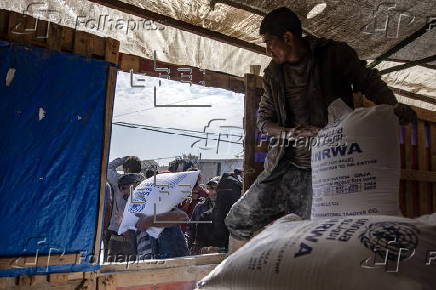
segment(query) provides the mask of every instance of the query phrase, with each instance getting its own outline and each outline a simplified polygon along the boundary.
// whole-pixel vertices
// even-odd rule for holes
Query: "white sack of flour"
[[[365,108],[359,108],[353,111],[340,100],[336,100],[329,107],[329,124],[320,131],[316,140],[312,145],[312,180],[313,188],[312,219],[372,214],[383,215],[400,215],[399,204],[400,161],[399,126],[398,118],[394,115],[393,107],[388,105],[381,105]]]
[[[197,284],[197,289],[257,289],[334,290],[384,290],[388,289],[403,290],[428,290],[435,289],[436,281],[436,226],[405,218],[392,216],[379,216],[371,215],[341,218],[295,221],[295,215],[291,214],[278,220],[252,239],[245,245],[226,259]]]
[[[117,234],[121,234],[128,230],[136,230],[135,225],[139,218],[134,215],[141,212],[147,216],[152,216],[156,214],[168,212],[178,204],[186,199],[191,193],[193,186],[196,184],[200,171],[188,171],[190,172],[170,173],[160,174],[156,175],[156,184],[153,177],[145,180],[139,185],[135,189],[130,196],[126,204],[123,215],[123,219]],[[147,229],[147,233],[153,237],[157,238],[164,228],[154,227]]]

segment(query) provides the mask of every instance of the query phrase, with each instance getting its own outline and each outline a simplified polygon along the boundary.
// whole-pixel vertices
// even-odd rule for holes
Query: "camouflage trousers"
[[[303,219],[310,219],[312,200],[312,189],[311,170],[298,168],[284,158],[278,163],[277,167],[270,172],[263,171],[251,186],[239,200],[233,205],[226,218],[225,223],[232,237],[241,240],[247,240],[251,238],[255,232],[259,230],[273,221],[287,214],[292,213],[296,214]]]

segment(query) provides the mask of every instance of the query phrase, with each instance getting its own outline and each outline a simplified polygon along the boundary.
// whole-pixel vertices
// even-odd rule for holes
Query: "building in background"
[[[242,169],[243,165],[243,159],[199,159],[198,162],[198,166],[201,172],[202,178],[202,183],[206,183],[210,179],[216,176],[221,176],[225,172],[233,172],[235,168]]]

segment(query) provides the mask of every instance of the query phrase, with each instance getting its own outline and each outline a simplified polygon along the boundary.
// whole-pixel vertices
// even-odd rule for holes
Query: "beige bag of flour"
[[[353,111],[340,100],[336,100],[329,107],[329,124],[320,131],[316,140],[312,145],[312,182],[313,188],[312,219],[372,214],[385,215],[400,215],[399,206],[400,157],[399,128],[398,118],[394,115],[392,106],[386,105],[380,105],[367,108],[359,108]]]
[[[403,290],[434,290],[436,286],[436,226],[401,217],[368,215],[355,217],[314,220],[295,221],[295,215],[291,214],[278,220],[225,260],[197,284],[198,289],[251,289],[334,290],[384,290],[388,289]]]

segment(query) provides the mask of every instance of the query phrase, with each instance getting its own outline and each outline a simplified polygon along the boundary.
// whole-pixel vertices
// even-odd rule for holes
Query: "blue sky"
[[[113,117],[113,122],[132,123],[139,125],[145,125],[149,128],[176,134],[170,134],[135,128],[129,128],[113,124],[112,129],[110,160],[127,155],[135,155],[143,159],[167,158],[158,160],[159,164],[164,165],[173,160],[175,156],[188,153],[199,155],[204,159],[233,158],[241,154],[243,149],[242,145],[220,142],[217,155],[217,141],[212,139],[228,140],[241,143],[242,130],[243,114],[243,94],[237,94],[226,90],[206,87],[173,81],[164,80],[140,75],[133,75],[134,83],[144,85],[144,88],[131,88],[131,77],[129,73],[119,72],[116,87]],[[156,104],[199,105],[210,105],[210,107],[154,107],[154,89],[156,85]],[[207,143],[197,137],[206,137],[206,134],[201,132],[208,132],[208,139]],[[183,136],[179,134],[191,135],[196,137]],[[210,122],[211,119],[223,119]],[[233,126],[228,128],[222,126]]]

